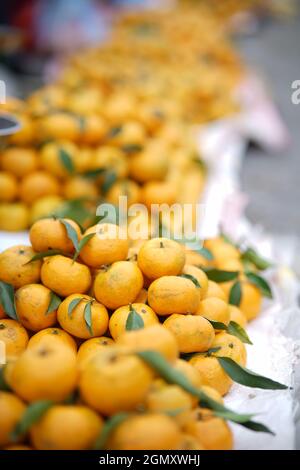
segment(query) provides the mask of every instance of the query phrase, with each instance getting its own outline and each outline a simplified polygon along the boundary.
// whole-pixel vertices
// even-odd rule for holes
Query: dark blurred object
[[[34,11],[38,0],[9,0],[11,1],[2,2],[6,5],[1,5],[0,14],[0,26],[5,25],[11,28],[16,31],[22,35],[22,46],[28,48],[32,47],[33,39],[33,25]]]
[[[35,25],[36,11],[39,0],[9,0],[1,4],[0,13],[0,58],[1,74],[10,86],[10,92],[17,96],[24,96],[42,83],[42,77],[45,64],[47,57],[36,50],[36,38]]]
[[[3,25],[0,25],[0,56],[9,56],[16,53],[21,49],[24,44],[24,35],[21,30],[17,28]]]
[[[20,74],[27,73],[27,69],[32,74],[32,66],[26,64],[31,61],[34,34],[33,21],[34,14],[33,13],[37,0],[12,0],[6,2],[0,10],[0,63],[2,64],[14,73]]]
[[[0,136],[5,136],[10,135],[16,132],[20,129],[21,125],[20,124],[15,117],[9,114],[3,114],[0,114]]]

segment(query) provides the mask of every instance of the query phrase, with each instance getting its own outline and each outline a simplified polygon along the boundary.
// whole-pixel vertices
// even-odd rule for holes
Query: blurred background
[[[300,187],[298,183],[298,177],[300,169],[300,161],[299,157],[300,139],[299,128],[300,106],[292,103],[292,83],[300,77],[300,62],[298,48],[300,37],[300,17],[296,15],[288,21],[277,21],[273,19],[264,23],[257,33],[250,37],[244,37],[239,43],[239,49],[248,64],[256,69],[263,76],[273,99],[290,134],[290,144],[276,152],[265,151],[250,146],[242,173],[242,182],[243,188],[250,198],[250,203],[247,212],[252,221],[262,223],[267,230],[283,234],[290,233],[299,233],[300,224],[297,212],[297,203],[300,199]]]
[[[242,186],[250,201],[246,213],[253,222],[262,224],[267,230],[282,234],[297,233],[299,226],[297,204],[300,199],[300,186],[298,182],[300,163],[298,152],[300,147],[300,135],[298,128],[300,105],[291,104],[292,81],[300,79],[299,43],[300,39],[300,21],[298,13],[298,2],[261,0],[251,1],[203,1],[227,22],[232,31],[233,39],[244,61],[263,76],[269,93],[280,112],[282,119],[290,134],[289,143],[276,149],[262,148],[250,142],[245,164],[242,171]],[[115,15],[126,8],[168,7],[176,2],[172,0],[161,1],[117,0],[23,0],[11,0],[0,5],[0,79],[5,81],[9,95],[25,98],[29,93],[56,76],[62,59],[67,55],[91,44],[98,44],[108,37],[112,21]]]

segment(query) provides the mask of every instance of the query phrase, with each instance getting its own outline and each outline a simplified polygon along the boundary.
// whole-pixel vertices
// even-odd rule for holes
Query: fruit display
[[[254,432],[273,433],[270,429],[245,410],[227,408],[226,399],[234,384],[267,390],[285,390],[287,386],[247,369],[247,359],[255,347],[247,331],[248,324],[262,313],[264,298],[272,300],[272,289],[263,273],[272,265],[250,246],[236,243],[224,234],[201,241],[197,238],[199,223],[197,211],[209,170],[202,160],[197,140],[198,127],[240,111],[234,93],[244,74],[244,67],[229,39],[222,20],[237,7],[237,2],[227,2],[224,8],[203,1],[194,6],[186,4],[173,10],[129,12],[117,18],[106,42],[68,57],[55,80],[32,93],[26,100],[8,99],[3,109],[13,114],[22,125],[21,130],[0,140],[0,230],[14,232],[28,229],[30,244],[15,244],[0,252],[0,450],[230,450],[235,448],[232,422]],[[187,218],[167,217],[175,204],[192,209]],[[116,208],[117,220],[110,220],[98,209]],[[165,205],[154,225],[151,218],[153,207]],[[191,238],[176,235],[186,224],[195,236]],[[122,219],[121,197],[126,200],[126,221]],[[134,205],[141,205],[147,212],[129,212]]]
[[[266,0],[243,0],[239,1],[235,0],[223,0],[221,3],[217,0],[199,0],[198,4],[199,3],[207,8],[211,11],[217,16],[222,18],[226,20],[239,13],[256,12],[272,10],[272,1]],[[194,0],[180,0],[185,4],[193,4]]]
[[[244,72],[241,60],[232,46],[221,22],[204,9],[196,8],[177,9],[171,12],[133,12],[122,17],[117,20],[108,43],[71,57],[61,77],[62,84],[73,87],[85,81],[101,82],[105,90],[114,90],[119,93],[108,104],[108,111],[112,118],[119,107],[119,119],[126,115],[137,102],[143,105],[141,112],[145,119],[150,117],[151,101],[147,110],[148,99],[157,101],[162,113],[170,111],[173,119],[180,119],[187,123],[201,124],[236,112],[239,108],[234,96],[234,91]]]
[[[155,449],[180,450],[231,449],[235,447],[229,420],[256,431],[271,432],[267,427],[252,420],[252,415],[238,413],[225,407],[223,400],[235,381],[243,385],[271,389],[285,389],[283,385],[245,369],[247,358],[246,344],[252,344],[245,330],[247,323],[260,314],[263,296],[272,297],[270,287],[259,271],[268,267],[268,263],[257,255],[253,249],[241,249],[223,236],[207,240],[196,249],[174,240],[161,237],[140,241],[112,237],[112,224],[99,224],[99,234],[88,229],[83,233],[74,221],[57,218],[46,218],[33,223],[30,232],[31,246],[13,246],[0,253],[0,339],[5,345],[7,358],[0,375],[0,448],[7,449],[83,450],[88,449],[148,450]],[[115,227],[117,235],[121,227]]]
[[[243,73],[241,62],[229,42],[220,22],[205,10],[183,8],[167,14],[159,12],[127,14],[116,22],[109,40],[101,45],[76,54],[67,60],[60,75],[56,81],[34,92],[24,102],[9,98],[2,109],[14,114],[22,126],[21,130],[1,141],[0,162],[0,230],[11,231],[25,230],[41,217],[55,214],[74,219],[85,227],[93,225],[96,206],[104,200],[117,205],[120,196],[126,196],[130,205],[139,202],[149,207],[153,204],[198,203],[205,181],[205,169],[200,157],[195,135],[195,127],[238,111],[238,105],[234,97],[234,91]]]
[[[165,144],[164,139],[150,134],[143,124],[137,120],[129,120],[120,127],[116,128],[98,115],[85,117],[87,125],[86,132],[93,132],[94,147],[69,140],[68,132],[60,121],[65,118],[77,130],[78,116],[62,113],[41,118],[41,125],[43,120],[53,119],[53,127],[58,129],[61,135],[58,139],[46,143],[39,148],[25,144],[17,146],[5,144],[0,153],[0,229],[10,231],[24,230],[41,217],[56,214],[72,217],[85,227],[92,225],[98,205],[104,200],[112,204],[118,205],[120,196],[126,196],[128,205],[143,203],[148,206],[152,204],[186,202],[196,203],[202,192],[204,181],[204,171],[194,143],[186,126],[178,126],[179,139],[177,145]],[[190,190],[182,194],[183,185],[190,180]],[[104,126],[102,138],[98,131],[98,124]]]
[[[208,9],[211,12],[218,18],[223,20],[230,27],[232,27],[231,20],[238,19],[240,14],[240,20],[244,20],[249,15],[253,15],[259,17],[263,17],[288,18],[294,15],[296,11],[296,7],[295,2],[291,1],[279,2],[275,0],[224,0],[221,2],[217,0],[197,0],[197,4]],[[185,5],[195,5],[195,0],[180,0],[181,3]],[[243,28],[238,30],[243,32]]]

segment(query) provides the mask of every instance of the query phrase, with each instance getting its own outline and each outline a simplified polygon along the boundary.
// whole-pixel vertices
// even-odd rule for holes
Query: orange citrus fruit
[[[168,361],[173,362],[177,359],[179,354],[177,342],[173,334],[162,325],[158,324],[143,329],[126,332],[117,339],[117,345],[125,347],[134,352],[152,350],[157,352],[164,356]]]
[[[15,294],[15,303],[19,321],[26,328],[32,331],[37,331],[53,326],[56,322],[56,309],[52,311],[48,312],[48,308],[50,304],[51,296],[51,291],[46,287],[41,284],[28,284],[18,289]]]
[[[164,276],[153,281],[148,290],[148,301],[150,306],[157,314],[165,316],[166,315],[170,315],[175,313],[182,314],[195,314],[198,308],[200,301],[200,297],[199,288],[189,279],[177,276]]]
[[[80,241],[81,235],[80,228],[77,223],[70,219],[64,219],[44,218],[34,223],[30,230],[30,239],[33,249],[38,252],[45,252],[49,250],[60,250],[65,253],[73,253],[75,250],[73,243],[68,235],[66,227],[63,223],[64,222],[72,227],[76,232],[78,240]]]
[[[112,346],[101,351],[91,359],[81,371],[79,385],[80,393],[84,402],[102,414],[106,415],[112,415],[121,411],[130,411],[135,409],[144,399],[153,377],[152,371],[135,355],[125,353]]]
[[[89,288],[91,284],[91,274],[89,268],[81,263],[72,261],[71,259],[61,255],[56,255],[51,257],[47,257],[44,261],[41,271],[41,278],[44,285],[59,295],[66,297],[69,295],[76,293],[81,294],[85,293]]]
[[[138,266],[146,277],[150,279],[156,279],[165,276],[175,276],[181,273],[185,263],[185,254],[184,249],[181,245],[174,241],[166,238],[155,238],[145,242],[140,249],[138,255]]]
[[[25,404],[16,396],[11,393],[3,391],[0,391],[0,447],[6,446],[13,443],[13,441],[10,434],[14,431],[15,427],[22,417],[26,409]]]
[[[126,306],[121,307],[114,311],[109,321],[109,330],[112,337],[116,339],[122,334],[126,331],[126,323],[129,315],[131,311],[133,311],[140,316],[144,324],[144,327],[146,327],[159,323],[158,317],[155,313],[149,306],[142,303],[133,303],[133,304]]]
[[[94,443],[102,428],[103,424],[102,418],[94,411],[82,405],[57,405],[50,408],[41,418],[38,422],[34,424],[30,430],[30,439],[35,449],[40,450],[85,450],[93,448]]]
[[[204,352],[210,349],[215,337],[214,329],[209,322],[209,321],[202,317],[195,315],[190,315],[172,314],[165,320],[163,325],[173,333],[178,343],[180,353]]]
[[[106,224],[100,224],[89,228],[83,235],[83,237],[93,233],[95,234],[86,244],[82,249],[80,253],[80,257],[83,262],[91,267],[98,268],[102,265],[109,264],[126,259],[129,247],[126,235],[117,225],[104,223]]]
[[[6,355],[10,357],[18,356],[26,349],[28,341],[28,334],[24,327],[17,321],[12,319],[2,319],[0,322],[0,340],[4,343]]]
[[[94,291],[96,299],[105,306],[110,309],[116,309],[122,306],[133,303],[143,286],[143,276],[140,270],[135,263],[128,261],[119,261],[114,263],[105,271],[100,272],[96,277],[94,283]]]
[[[4,371],[5,380],[15,393],[27,402],[33,402],[46,399],[50,400],[59,401],[66,399],[75,388],[78,378],[76,358],[76,354],[72,351],[70,347],[54,342],[45,344],[41,342],[39,345],[30,347],[19,356],[16,361],[7,365]]]
[[[107,331],[109,319],[107,309],[101,304],[96,301],[91,297],[87,295],[77,294],[72,294],[63,300],[63,302],[59,305],[57,313],[57,318],[60,325],[63,329],[72,335],[79,338],[86,339],[100,336]],[[87,310],[86,309],[90,307],[90,318],[87,322]],[[70,308],[76,300],[76,306],[70,310]]]
[[[0,280],[12,285],[16,288],[22,287],[24,285],[39,282],[42,262],[38,260],[31,262],[31,260],[36,254],[30,246],[21,245],[17,245],[3,251],[0,255]]]

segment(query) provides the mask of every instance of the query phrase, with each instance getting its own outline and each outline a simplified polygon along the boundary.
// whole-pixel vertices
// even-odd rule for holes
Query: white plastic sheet
[[[272,140],[270,122],[258,135],[258,141],[263,134],[265,141],[260,143],[277,149],[288,140],[288,135],[267,98],[263,99],[263,105],[259,100],[257,110],[243,115],[241,122],[236,118],[215,123],[211,126],[202,129],[199,135],[199,144],[204,158],[209,168],[209,178],[204,196],[206,211],[204,223],[199,227],[199,233],[203,238],[217,235],[220,227],[235,240],[243,240],[247,244],[255,248],[264,256],[274,262],[274,267],[267,273],[275,298],[264,302],[262,314],[249,324],[248,331],[254,346],[247,346],[248,354],[247,367],[256,372],[288,385],[289,389],[285,391],[269,391],[253,389],[235,384],[225,400],[226,405],[241,412],[257,413],[256,420],[264,423],[274,432],[275,436],[249,431],[237,425],[232,425],[236,449],[289,450],[296,448],[296,426],[298,405],[297,400],[297,392],[299,392],[300,316],[297,300],[299,293],[299,282],[292,268],[297,243],[292,236],[280,243],[280,239],[267,234],[259,227],[252,226],[243,215],[248,198],[240,189],[240,172],[245,153],[248,134],[247,129],[254,130],[256,117],[260,114],[259,108],[269,109],[269,116],[273,116],[274,127],[281,130],[281,138]],[[260,119],[260,125],[264,127],[264,119]]]

